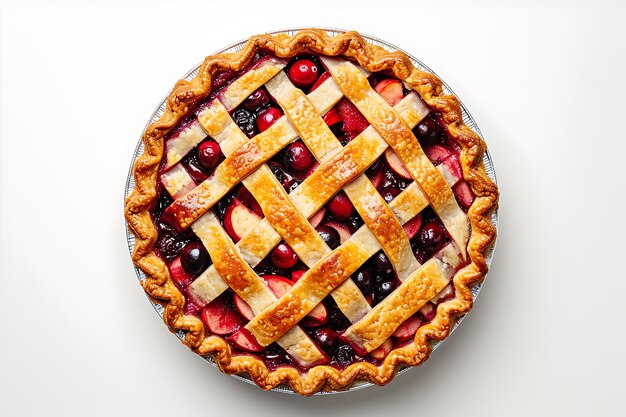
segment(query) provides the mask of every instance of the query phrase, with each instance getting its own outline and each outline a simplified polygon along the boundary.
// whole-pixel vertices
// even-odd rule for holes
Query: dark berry
[[[180,253],[185,246],[186,242],[182,241],[173,233],[164,232],[159,234],[159,238],[157,242],[157,247],[164,259],[170,261],[176,258]]]
[[[274,248],[270,256],[271,261],[278,267],[282,269],[286,269],[290,268],[296,264],[298,260],[298,257],[290,246],[283,242]]]
[[[313,161],[313,157],[310,152],[307,148],[302,142],[298,141],[290,145],[286,150],[284,156],[284,164],[288,169],[292,169],[296,171],[304,171],[308,169],[312,165]]]
[[[339,346],[336,353],[337,361],[340,365],[347,366],[353,363],[355,359],[354,356],[354,352],[352,348],[348,345],[343,345]]]
[[[201,166],[196,154],[191,153],[189,157],[184,160],[183,164],[186,168],[187,171],[192,178],[197,182],[202,182],[208,178],[208,174],[205,169]]]
[[[364,294],[370,293],[372,289],[373,280],[370,272],[364,269],[360,269],[353,278],[353,280],[355,283]]]
[[[439,141],[442,133],[442,129],[440,125],[435,121],[433,119],[427,118],[420,123],[415,130],[416,136],[424,143],[432,144]]]
[[[281,366],[288,365],[292,362],[291,361],[286,353],[280,351],[277,347],[276,349],[273,349],[265,354],[265,362],[267,367],[271,369],[275,369]]]
[[[284,187],[288,194],[292,192],[294,190],[301,184],[301,180],[300,180],[297,178],[293,178],[285,184]]]
[[[374,263],[377,269],[382,272],[386,274],[391,273],[392,271],[392,265],[386,254],[381,250],[375,254],[374,257]]]
[[[285,171],[284,167],[280,164],[271,160],[268,165],[273,174],[284,187],[291,181],[294,177]]]
[[[244,108],[238,108],[232,115],[233,119],[240,128],[248,137],[252,137],[257,133],[256,122],[256,115],[249,111]]]
[[[335,228],[329,226],[321,225],[316,228],[318,233],[329,247],[333,250],[339,246],[340,242],[340,238],[339,234]]]
[[[388,280],[376,285],[374,289],[373,300],[374,304],[377,304],[386,298],[390,294],[394,291],[397,286],[396,282],[393,280]]]
[[[256,122],[258,128],[260,132],[262,132],[270,128],[282,115],[281,111],[275,107],[270,107],[261,112],[257,117]]]
[[[338,220],[343,221],[348,219],[354,212],[354,208],[352,204],[347,196],[344,192],[340,192],[331,199],[327,205],[327,207],[331,215]]]
[[[350,326],[350,322],[336,305],[333,304],[327,307],[329,321],[328,324],[329,326],[337,331],[340,331]]]
[[[269,95],[263,87],[254,92],[244,101],[243,106],[247,109],[253,111],[265,105],[269,102]]]
[[[307,59],[300,59],[295,62],[290,68],[288,73],[290,78],[294,85],[298,87],[306,87],[310,86],[317,80],[318,76],[318,69],[316,65],[311,61]]]
[[[327,352],[332,352],[337,342],[337,333],[333,330],[327,327],[323,327],[316,330],[314,334],[314,339],[317,345]]]
[[[351,232],[352,233],[356,232],[364,223],[360,216],[356,215],[347,220],[347,224]]]
[[[386,186],[379,190],[381,195],[382,196],[386,203],[390,203],[400,192],[400,190],[395,186]]]
[[[418,234],[418,241],[422,248],[432,251],[440,247],[443,242],[445,238],[443,228],[434,222],[428,222],[422,226]]]
[[[185,246],[181,253],[181,263],[184,269],[189,273],[194,275],[198,275],[204,271],[210,264],[210,256],[202,243],[198,242],[191,242]]]
[[[200,166],[207,170],[210,170],[216,167],[219,161],[221,152],[220,147],[218,143],[213,141],[206,141],[199,145],[197,152],[197,156]]]

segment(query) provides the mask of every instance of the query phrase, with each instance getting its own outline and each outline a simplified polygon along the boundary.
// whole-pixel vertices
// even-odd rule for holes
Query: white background
[[[583,415],[625,415],[624,308],[625,200],[624,145],[626,6],[617,2],[426,2],[372,1],[246,2],[232,0],[219,2],[0,2],[0,416],[123,415],[247,416],[344,415],[466,415],[470,416]],[[392,42],[419,57],[451,85],[477,119],[492,152],[502,193],[500,233],[493,268],[472,314],[424,366],[402,375],[385,388],[372,388],[351,394],[307,399],[265,392],[221,374],[193,354],[168,332],[146,299],[135,278],[125,241],[122,194],[132,152],[148,117],[175,81],[206,55],[230,43],[259,32],[308,25],[353,28]]]

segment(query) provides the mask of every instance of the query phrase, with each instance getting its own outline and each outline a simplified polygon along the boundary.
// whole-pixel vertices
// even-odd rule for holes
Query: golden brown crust
[[[495,240],[495,229],[490,220],[490,215],[497,206],[498,192],[496,185],[486,175],[482,162],[485,145],[478,135],[463,123],[460,104],[454,96],[444,94],[441,81],[435,75],[415,69],[406,55],[400,52],[389,52],[379,47],[370,45],[356,32],[348,32],[331,38],[324,30],[308,29],[296,33],[293,37],[262,35],[252,37],[243,49],[238,52],[207,57],[201,66],[197,78],[179,81],[167,100],[167,107],[161,118],[147,127],[143,135],[144,153],[137,160],[134,167],[136,187],[126,201],[125,216],[130,229],[136,237],[133,261],[147,276],[141,283],[146,292],[164,304],[164,320],[171,330],[185,332],[184,343],[201,355],[213,355],[216,363],[226,373],[248,373],[261,388],[270,389],[280,384],[288,384],[299,394],[310,395],[320,390],[340,390],[349,387],[356,379],[367,380],[380,385],[388,383],[394,376],[399,366],[421,364],[431,353],[430,341],[447,337],[457,316],[470,310],[473,301],[470,285],[483,278],[487,271],[485,251]],[[218,336],[206,336],[203,324],[198,318],[183,315],[184,297],[175,286],[164,262],[152,252],[158,235],[148,212],[156,201],[157,170],[163,156],[165,135],[193,110],[197,104],[209,96],[213,75],[226,70],[238,71],[248,65],[258,50],[268,51],[282,58],[289,58],[302,53],[313,53],[347,58],[371,72],[386,71],[391,73],[417,92],[428,105],[441,113],[449,134],[461,147],[460,160],[464,177],[477,197],[467,213],[472,229],[467,249],[469,264],[457,272],[453,278],[456,289],[455,298],[438,306],[436,317],[427,325],[420,327],[412,344],[392,351],[379,366],[364,362],[356,363],[343,370],[317,365],[304,374],[288,366],[270,372],[262,361],[252,356],[234,356],[228,343]]]

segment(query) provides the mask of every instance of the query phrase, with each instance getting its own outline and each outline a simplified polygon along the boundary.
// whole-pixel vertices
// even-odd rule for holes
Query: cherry
[[[284,163],[287,168],[290,168],[296,171],[305,171],[311,166],[313,162],[313,158],[310,152],[307,148],[302,142],[298,141],[299,142],[292,143],[286,150],[284,156]]]
[[[184,269],[189,273],[194,275],[198,275],[204,271],[210,264],[210,256],[202,243],[198,242],[191,242],[184,247],[181,253],[181,263]]]
[[[429,118],[422,121],[417,127],[415,132],[417,137],[424,142],[431,144],[437,142],[441,136],[442,132],[442,127],[434,120]]]
[[[355,283],[364,294],[370,293],[372,289],[373,282],[370,272],[364,269],[360,269],[357,273],[353,278],[353,280]]]
[[[384,252],[385,251],[379,250],[374,256],[374,262],[377,269],[384,273],[391,273],[393,269],[392,270],[392,265],[390,261]]]
[[[310,86],[317,80],[318,76],[318,69],[316,65],[311,61],[307,59],[300,59],[295,62],[290,68],[288,73],[290,78],[294,85],[298,87],[306,87]]]
[[[323,327],[316,330],[313,336],[316,343],[320,347],[327,352],[331,352],[334,348],[337,342],[337,333],[333,330],[327,327]]]
[[[338,192],[330,201],[327,206],[327,207],[330,212],[337,220],[344,221],[348,219],[354,213],[354,208],[346,194],[343,192]]]
[[[340,242],[340,238],[339,234],[336,229],[332,227],[324,225],[320,225],[316,229],[318,233],[329,247],[333,250],[339,246]]]
[[[397,188],[393,186],[386,186],[380,189],[380,194],[383,198],[388,205],[400,192],[401,191]]]
[[[254,92],[244,101],[243,105],[246,109],[251,110],[255,110],[263,106],[269,102],[270,97],[263,86]]]
[[[274,248],[270,256],[271,261],[278,267],[282,269],[286,269],[290,268],[296,264],[298,260],[297,256],[290,246],[283,242]]]
[[[418,235],[418,239],[421,246],[426,249],[431,251],[438,248],[442,244],[444,240],[444,233],[443,228],[434,222],[429,222],[424,224],[420,230]]]
[[[218,143],[213,141],[205,141],[198,147],[197,154],[199,165],[205,169],[209,170],[214,168],[218,164],[220,157],[220,147]]]
[[[374,288],[373,299],[373,304],[377,304],[383,300],[396,289],[397,285],[394,280],[388,280],[380,283]]]
[[[157,246],[163,257],[167,260],[172,260],[177,257],[185,246],[185,242],[180,240],[178,236],[174,233],[168,232],[161,232],[157,241]]]
[[[338,331],[345,329],[350,326],[350,322],[336,305],[337,304],[332,304],[328,306],[328,312],[329,326]]]
[[[282,115],[281,111],[275,107],[270,107],[260,113],[259,114],[256,119],[256,123],[258,128],[260,132],[262,132],[270,128]]]

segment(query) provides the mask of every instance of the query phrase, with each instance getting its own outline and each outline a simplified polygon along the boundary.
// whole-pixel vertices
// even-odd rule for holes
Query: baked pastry
[[[125,216],[137,240],[132,260],[148,277],[141,282],[146,292],[164,305],[163,319],[172,331],[184,331],[184,342],[199,355],[212,355],[222,372],[247,374],[264,390],[285,383],[304,396],[323,390],[342,390],[358,379],[386,385],[400,367],[421,364],[431,352],[430,341],[447,337],[455,318],[472,308],[471,285],[483,278],[487,271],[484,253],[496,238],[490,215],[497,205],[498,191],[482,165],[485,142],[463,123],[458,99],[443,93],[441,83],[434,75],[415,69],[406,55],[368,44],[358,33],[348,32],[331,38],[325,31],[309,29],[290,36],[254,35],[239,52],[206,57],[195,79],[178,82],[168,98],[166,112],[143,133],[145,150],[134,166],[136,187],[126,201]]]

